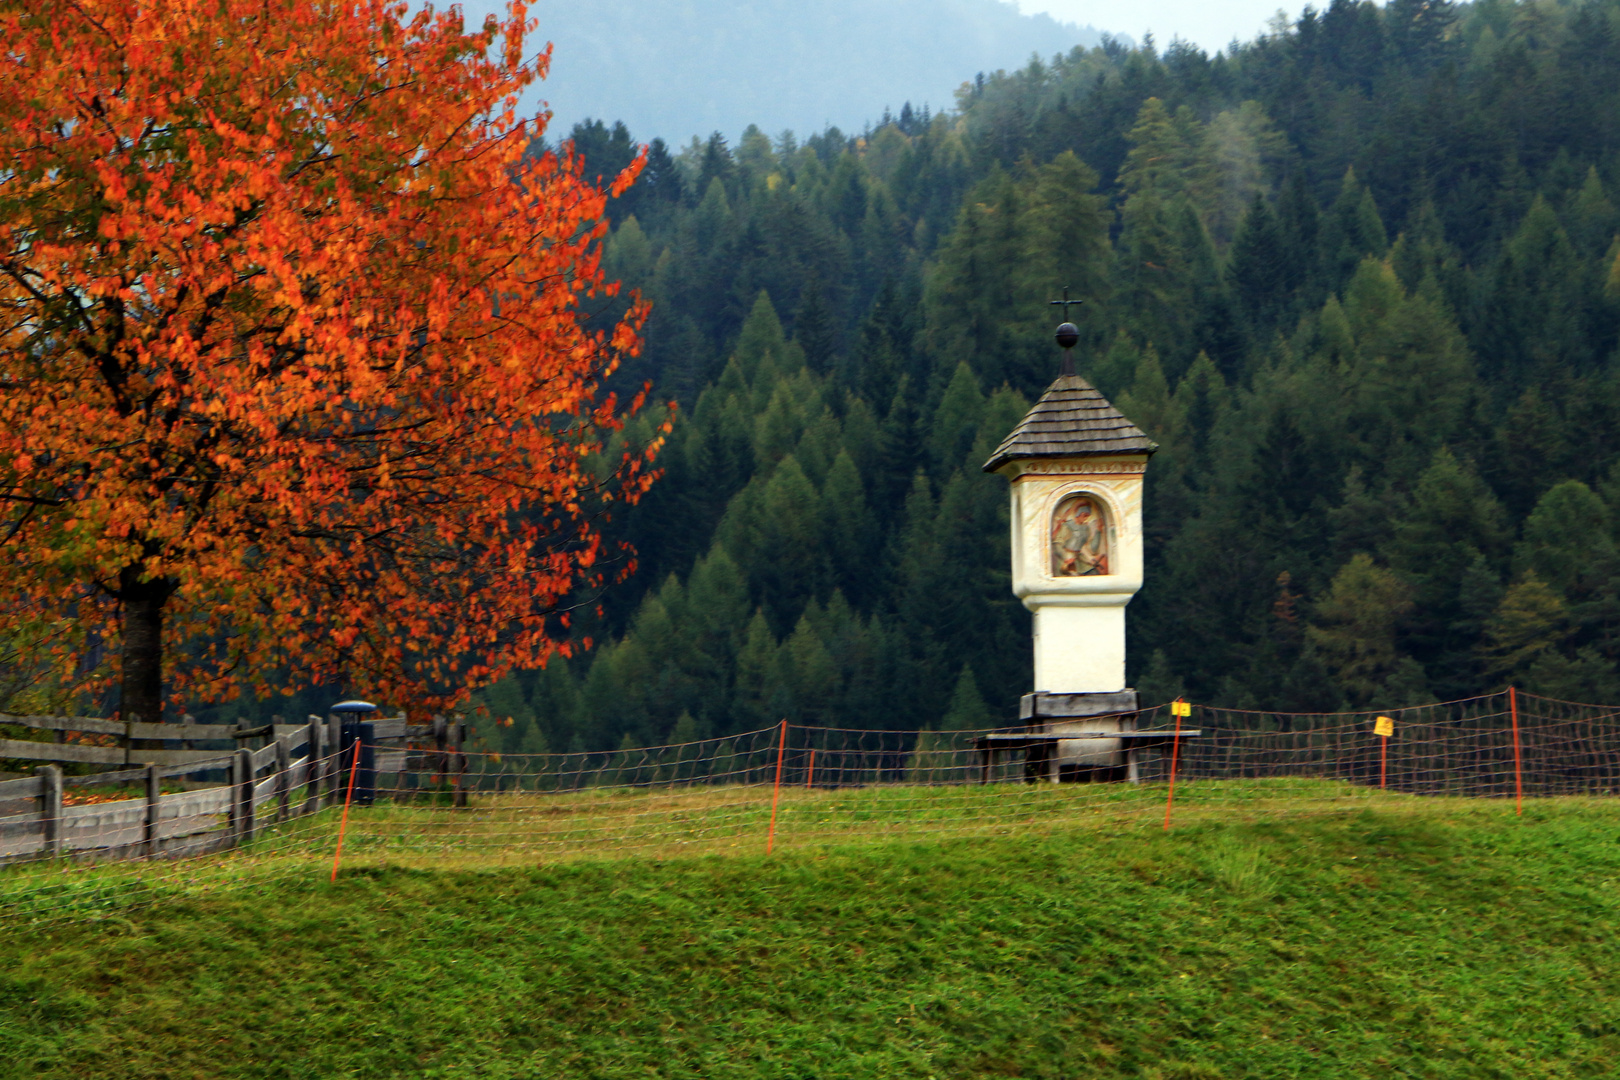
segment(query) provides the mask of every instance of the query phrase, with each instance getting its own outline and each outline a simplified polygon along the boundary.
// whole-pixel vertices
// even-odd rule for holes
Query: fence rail
[[[188,724],[154,724],[81,717],[0,715],[0,723],[45,731],[113,737],[124,744],[112,746],[10,739],[0,740],[0,757],[42,763],[34,776],[0,781],[0,863],[63,856],[172,857],[220,850],[245,843],[266,827],[315,813],[342,797],[346,755],[340,760],[342,725],[336,718],[311,717],[306,724],[273,724],[252,728]],[[413,740],[416,755],[434,761],[441,772],[458,779],[467,764],[461,749],[465,729],[458,719],[413,725],[402,715],[368,722],[376,744],[392,743],[398,748],[377,752],[376,761],[384,789],[398,789],[407,770]],[[144,748],[136,740],[237,742],[235,750]],[[143,785],[140,795],[102,800],[77,795],[87,789]],[[127,766],[83,775],[64,775],[61,763]],[[164,792],[164,781],[179,781],[184,790]],[[253,738],[265,740],[260,747],[242,745]]]

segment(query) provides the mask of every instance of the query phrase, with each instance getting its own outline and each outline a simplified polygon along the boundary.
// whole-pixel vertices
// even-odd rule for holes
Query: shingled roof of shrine
[[[1066,374],[1058,377],[1021,421],[999,446],[984,467],[985,472],[995,472],[1010,461],[1029,458],[1134,454],[1151,454],[1158,445],[1127,419],[1099,392],[1079,376]]]

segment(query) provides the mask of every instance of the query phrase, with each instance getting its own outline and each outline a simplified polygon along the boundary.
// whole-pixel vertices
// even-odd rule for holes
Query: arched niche
[[[1064,495],[1054,508],[1048,527],[1048,573],[1053,577],[1105,576],[1116,572],[1110,563],[1117,558],[1117,531],[1106,501],[1092,492],[1081,491]]]

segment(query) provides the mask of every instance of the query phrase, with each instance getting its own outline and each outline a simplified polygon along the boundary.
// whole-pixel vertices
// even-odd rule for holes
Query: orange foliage
[[[164,651],[190,643],[170,695],[226,699],[285,665],[297,680],[345,678],[387,701],[434,707],[552,651],[559,609],[579,586],[599,583],[607,561],[595,522],[607,503],[633,501],[649,482],[655,445],[604,466],[598,451],[624,414],[598,387],[620,358],[638,350],[643,303],[604,333],[585,324],[582,301],[617,293],[598,268],[606,194],[581,180],[577,161],[523,153],[539,126],[515,121],[517,94],[545,71],[550,50],[524,61],[525,8],[467,34],[456,11],[412,14],[405,3],[297,0],[0,0],[7,49],[0,59],[0,384],[0,589],[80,631],[74,641],[117,643],[119,574],[173,584],[165,609]],[[59,644],[63,671],[79,670],[75,648]],[[613,182],[622,191],[641,163]]]

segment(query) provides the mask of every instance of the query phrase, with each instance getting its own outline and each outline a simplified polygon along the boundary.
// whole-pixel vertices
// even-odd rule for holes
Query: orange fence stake
[[[1516,814],[1522,816],[1522,767],[1521,750],[1516,693],[1516,688],[1510,685],[1508,692],[1511,718],[1515,766]]]
[[[331,881],[335,883],[343,842],[347,818],[354,788],[361,748],[361,741],[357,735],[353,744],[354,752],[349,781],[343,811],[340,822],[340,830],[331,875]]]
[[[781,786],[782,771],[787,727],[787,722],[784,718],[781,722],[779,741],[779,750],[775,778],[772,807],[767,842],[767,855],[771,854],[774,841],[774,831]]]
[[[813,779],[815,763],[815,756],[816,752],[813,747],[810,751],[806,783],[806,789],[813,787]]]
[[[1381,739],[1380,768],[1380,790],[1387,788],[1387,754],[1389,739],[1393,734],[1394,722],[1392,717],[1382,715],[1375,717],[1374,734]]]
[[[1181,717],[1191,715],[1191,705],[1180,698],[1171,703],[1171,711],[1175,721],[1172,745],[1172,758],[1170,770],[1164,829],[1170,829],[1174,789],[1178,761],[1179,741],[1181,726]]]

